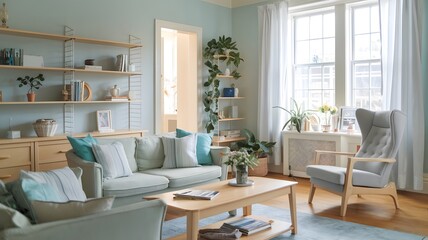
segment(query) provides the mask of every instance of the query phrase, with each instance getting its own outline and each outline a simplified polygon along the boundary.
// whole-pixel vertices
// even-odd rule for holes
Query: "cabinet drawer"
[[[0,171],[0,177],[8,176],[12,176],[4,179],[2,179],[2,181],[7,182],[13,181],[19,179],[21,169],[22,170],[30,171],[30,167],[29,165],[27,166],[16,167],[6,168],[1,168]]]
[[[37,147],[36,153],[37,163],[39,164],[57,162],[66,161],[66,158],[65,153],[72,148],[68,141],[59,141],[55,143],[45,144],[39,144]]]
[[[14,167],[21,166],[27,166],[25,165],[31,166],[32,151],[31,144],[12,144],[10,145],[4,145],[0,146],[0,168]]]
[[[67,166],[69,166],[68,165],[67,161],[62,161],[58,162],[50,163],[40,164],[39,167],[38,171],[47,171],[55,169],[63,168]]]

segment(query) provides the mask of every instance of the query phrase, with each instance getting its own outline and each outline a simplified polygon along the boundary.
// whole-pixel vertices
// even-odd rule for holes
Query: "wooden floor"
[[[428,236],[428,195],[401,191],[398,194],[400,209],[395,209],[392,198],[387,196],[365,195],[361,197],[353,196],[349,201],[346,217],[340,217],[340,197],[320,189],[316,190],[313,202],[310,206],[307,202],[310,184],[308,179],[298,178],[290,178],[281,174],[269,173],[267,177],[287,180],[291,180],[299,182],[296,193],[297,201],[297,211],[314,214],[318,216],[326,217],[388,229]],[[276,198],[263,203],[263,204],[279,208],[288,208],[288,198],[285,196]],[[167,220],[177,217],[167,213]],[[305,226],[299,226],[301,230]]]

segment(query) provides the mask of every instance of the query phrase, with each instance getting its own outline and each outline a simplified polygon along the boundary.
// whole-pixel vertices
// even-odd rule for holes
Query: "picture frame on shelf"
[[[348,128],[350,124],[354,124],[354,129],[356,129],[358,124],[356,118],[355,111],[356,113],[356,108],[352,107],[341,107],[340,112],[340,126],[339,128],[341,132],[347,132]]]
[[[112,121],[111,110],[98,110],[97,113],[97,127],[99,132],[112,132],[114,131],[112,127]]]

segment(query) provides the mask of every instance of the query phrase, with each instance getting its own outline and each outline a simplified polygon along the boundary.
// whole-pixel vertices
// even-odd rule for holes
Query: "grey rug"
[[[358,239],[367,240],[428,240],[428,237],[379,228],[365,225],[342,221],[318,216],[312,214],[302,213],[298,212],[297,216],[298,222],[298,234],[294,235],[293,236],[289,231],[273,239],[277,240],[289,239],[298,240],[360,240]],[[289,210],[275,208],[259,204],[253,205],[253,215],[263,215],[288,222],[290,222]],[[162,238],[165,239],[181,234],[185,232],[186,221],[185,217],[175,219],[164,222],[163,229]],[[199,224],[200,227],[222,220],[226,219],[230,216],[226,213],[225,213],[207,218],[201,220]],[[241,210],[238,210],[238,215],[242,214]]]

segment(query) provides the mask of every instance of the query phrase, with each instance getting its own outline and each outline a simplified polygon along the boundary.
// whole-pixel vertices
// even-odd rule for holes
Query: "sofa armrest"
[[[228,166],[223,163],[227,160],[227,155],[230,151],[230,147],[211,146],[211,151],[210,151],[212,159],[214,164],[220,166],[222,171],[222,176],[221,174],[220,180],[226,180],[228,175]]]
[[[144,201],[116,208],[103,212],[87,216],[76,218],[33,225],[25,228],[11,228],[0,232],[0,239],[14,240],[47,239],[76,240],[74,239],[98,239],[109,240],[126,239],[130,240],[151,239],[161,239],[162,227],[166,211],[166,204],[161,200],[153,200],[151,201]]]
[[[66,156],[69,167],[79,167],[84,171],[81,178],[83,190],[88,198],[97,198],[103,196],[102,189],[102,179],[103,173],[102,166],[99,164],[94,162],[90,162],[82,159],[75,154],[73,150],[66,151]]]

